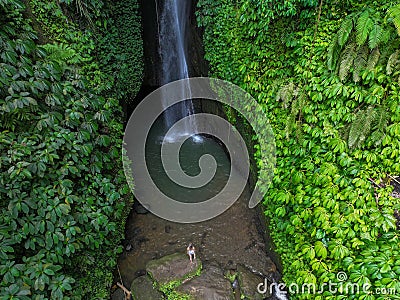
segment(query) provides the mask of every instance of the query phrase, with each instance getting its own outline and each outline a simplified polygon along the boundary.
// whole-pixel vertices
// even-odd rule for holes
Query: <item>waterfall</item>
[[[187,60],[187,48],[186,41],[191,0],[164,0],[161,9],[161,13],[158,22],[159,38],[159,53],[161,60],[161,68],[160,77],[161,85],[163,85],[176,80],[189,78],[189,74]],[[177,120],[193,114],[194,112],[193,102],[189,100],[180,104],[178,108],[168,109],[165,113],[165,121],[168,128],[172,126]],[[185,125],[185,132],[181,132],[183,136],[191,135],[196,133],[196,125],[194,121],[194,117],[189,117]],[[187,99],[191,98],[190,86],[185,86],[179,93]]]

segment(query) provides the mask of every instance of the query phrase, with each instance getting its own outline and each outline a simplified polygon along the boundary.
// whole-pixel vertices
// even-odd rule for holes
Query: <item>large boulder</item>
[[[215,266],[210,266],[202,272],[200,276],[194,278],[184,283],[175,289],[180,293],[185,294],[189,294],[193,299],[198,300],[229,300],[234,299],[233,291],[230,282],[225,278],[221,269]]]
[[[146,266],[146,270],[150,275],[158,284],[162,285],[168,283],[172,281],[181,281],[187,278],[191,277],[195,275],[200,271],[202,266],[201,261],[197,258],[192,264],[187,255],[182,253],[175,253],[170,255],[165,256],[159,259],[149,261]]]
[[[132,296],[134,300],[159,300],[164,299],[163,294],[160,292],[154,287],[152,282],[150,278],[146,275],[138,277],[132,282],[131,286],[131,290]]]

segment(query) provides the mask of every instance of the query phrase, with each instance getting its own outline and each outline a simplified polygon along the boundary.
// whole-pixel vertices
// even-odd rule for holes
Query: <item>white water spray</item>
[[[186,46],[188,24],[190,9],[190,1],[186,0],[165,0],[161,9],[160,20],[158,20],[159,32],[159,52],[161,60],[161,70],[160,74],[161,84],[164,85],[170,82],[181,79],[189,78],[187,58],[187,44]],[[190,117],[194,112],[193,102],[189,100],[185,102],[178,104],[180,106],[173,109],[168,109],[165,113],[165,123],[169,129],[178,119],[189,116],[185,122],[185,130],[180,134],[183,136],[194,135],[197,131],[194,117]],[[187,99],[191,99],[191,94],[190,85],[185,85],[179,93],[183,97]]]

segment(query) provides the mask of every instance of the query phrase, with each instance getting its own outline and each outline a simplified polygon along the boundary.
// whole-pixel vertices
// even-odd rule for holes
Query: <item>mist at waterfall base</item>
[[[165,111],[153,124],[148,135],[146,143],[146,163],[149,173],[157,187],[160,191],[169,197],[177,201],[187,203],[196,203],[208,200],[219,193],[227,183],[230,173],[231,164],[229,156],[218,140],[212,137],[201,135],[185,135],[166,140],[164,138],[169,128],[165,122],[165,115],[169,111]],[[210,178],[209,182],[200,188],[188,188],[180,185],[171,180],[167,174],[162,162],[161,153],[161,148],[164,143],[180,143],[183,142],[179,152],[179,160],[180,166],[185,173],[190,176],[197,176],[200,172],[199,161],[201,157],[206,154],[212,155],[217,163],[217,167],[214,177]],[[171,115],[174,116],[173,123],[178,121],[177,116]],[[171,173],[175,170],[167,170]]]

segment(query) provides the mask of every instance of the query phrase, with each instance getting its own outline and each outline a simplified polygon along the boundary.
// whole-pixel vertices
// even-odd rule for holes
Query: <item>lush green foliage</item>
[[[175,290],[178,287],[186,280],[190,278],[197,276],[201,276],[200,275],[202,271],[202,264],[200,263],[201,264],[197,266],[197,271],[193,274],[188,274],[188,276],[183,279],[179,280],[174,280],[164,284],[159,285],[155,282],[153,283],[158,289],[161,292],[165,295],[168,300],[190,300],[194,298],[190,295],[179,292]]]
[[[121,249],[118,245],[123,235],[123,227],[131,197],[122,171],[121,156],[122,115],[118,99],[112,96],[135,92],[140,82],[132,82],[125,92],[110,92],[118,83],[107,83],[111,77],[121,78],[121,82],[128,79],[119,73],[105,73],[100,66],[111,62],[99,61],[95,37],[106,39],[98,26],[112,20],[107,18],[107,10],[100,13],[102,1],[29,1],[30,10],[26,10],[25,4],[17,0],[0,0],[0,46],[1,50],[0,73],[0,210],[0,272],[2,279],[0,285],[0,299],[107,299],[117,255]],[[80,4],[83,17],[91,18],[80,22],[74,21],[75,6]],[[141,77],[141,65],[137,65],[129,78],[136,80]],[[126,58],[115,57],[112,63],[124,65]],[[141,37],[137,35],[131,38],[138,46]],[[141,47],[132,52],[140,59]],[[126,55],[133,49],[124,49]]]
[[[179,293],[174,289],[182,284],[182,281],[180,280],[177,281],[172,281],[159,287],[159,289],[165,296],[166,294],[167,299],[172,300],[189,300],[193,299],[190,297],[190,295]]]
[[[35,1],[30,1],[30,6],[35,16],[35,27],[39,28],[42,38],[61,43],[69,43],[82,59],[82,70],[91,78],[90,84],[112,96],[127,101],[136,95],[141,85],[143,65],[143,55],[140,20],[138,12],[138,5],[137,0],[108,2],[97,1],[89,1],[83,5],[81,1]],[[71,18],[77,18],[72,14],[77,10],[81,13],[76,23],[71,23],[67,16]]]
[[[102,72],[110,75],[108,80],[115,83],[112,89],[113,94],[119,98],[123,97],[127,101],[133,99],[139,90],[142,82],[143,59],[143,55],[140,19],[138,13],[138,4],[136,0],[120,1],[108,4],[111,18],[108,23],[103,23],[103,38],[99,39],[97,51],[99,56]]]
[[[293,299],[393,299],[397,296],[372,293],[377,288],[395,288],[400,293],[400,260],[399,233],[395,226],[394,210],[400,208],[400,199],[392,197],[390,184],[384,188],[388,175],[400,175],[400,142],[399,37],[399,7],[389,1],[350,1],[344,2],[326,1],[322,3],[302,1],[290,1],[278,2],[242,0],[233,2],[224,0],[213,1],[199,0],[198,23],[205,28],[204,39],[207,59],[211,62],[211,75],[235,82],[249,92],[262,104],[274,130],[277,148],[277,165],[275,177],[264,201],[265,213],[270,219],[270,231],[283,262],[285,284],[315,283],[319,286],[328,281],[339,283],[336,274],[342,270],[348,274],[348,283],[371,284],[370,293],[350,294],[326,292],[318,295],[302,294],[291,295]],[[374,180],[381,188],[373,185]]]

